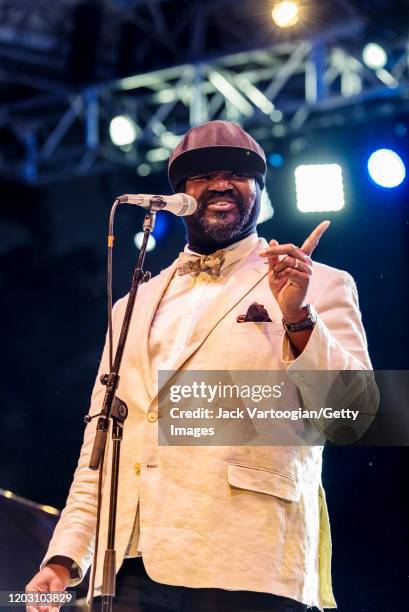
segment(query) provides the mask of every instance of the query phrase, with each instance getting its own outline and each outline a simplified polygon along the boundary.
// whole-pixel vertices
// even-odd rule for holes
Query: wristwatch
[[[317,314],[315,310],[312,306],[308,304],[304,307],[307,313],[304,318],[297,322],[293,323],[287,322],[284,318],[282,321],[284,328],[287,332],[296,332],[308,329],[313,329],[316,323],[317,319]]]

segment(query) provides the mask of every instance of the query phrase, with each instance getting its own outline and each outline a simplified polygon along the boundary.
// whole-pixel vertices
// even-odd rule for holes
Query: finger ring
[[[294,269],[297,269],[299,265],[299,260],[297,259],[295,259],[295,262]]]

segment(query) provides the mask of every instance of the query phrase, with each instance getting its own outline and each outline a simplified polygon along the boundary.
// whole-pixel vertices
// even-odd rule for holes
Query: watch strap
[[[287,321],[283,318],[282,322],[285,330],[288,332],[295,332],[302,331],[308,329],[313,329],[316,323],[317,319],[317,315],[315,310],[308,304],[305,306],[306,310],[306,316],[298,322],[292,323]]]

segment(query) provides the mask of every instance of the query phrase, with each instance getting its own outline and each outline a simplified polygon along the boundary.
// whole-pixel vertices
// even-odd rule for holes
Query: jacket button
[[[157,414],[154,412],[150,412],[147,414],[147,418],[149,422],[153,423],[157,421]]]
[[[140,468],[141,470],[140,462],[139,464],[138,462],[134,464],[134,470],[136,474],[139,474],[140,472]]]

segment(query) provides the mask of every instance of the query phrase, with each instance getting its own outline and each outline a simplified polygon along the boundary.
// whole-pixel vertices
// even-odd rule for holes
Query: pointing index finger
[[[322,222],[315,228],[302,245],[301,250],[308,255],[311,255],[317,246],[321,237],[330,225],[330,221],[327,220]]]

